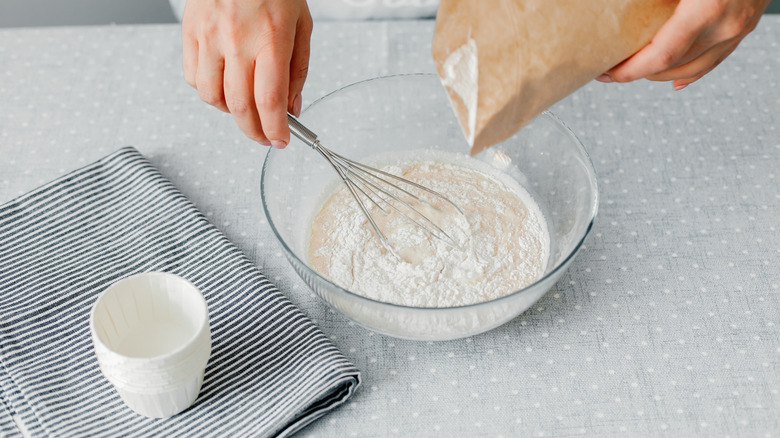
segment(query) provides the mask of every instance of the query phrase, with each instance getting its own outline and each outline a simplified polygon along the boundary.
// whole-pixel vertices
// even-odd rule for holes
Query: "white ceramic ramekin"
[[[92,308],[90,316],[90,330],[98,363],[103,374],[130,408],[141,415],[154,418],[165,418],[183,411],[195,401],[202,385],[204,372],[211,352],[211,340],[207,305],[200,291],[187,280],[169,273],[151,272],[127,277],[113,284],[99,296]]]

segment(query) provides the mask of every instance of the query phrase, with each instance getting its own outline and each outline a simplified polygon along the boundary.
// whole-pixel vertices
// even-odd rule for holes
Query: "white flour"
[[[312,267],[335,283],[353,292],[376,300],[415,307],[452,307],[494,299],[533,283],[545,272],[549,253],[549,237],[544,217],[532,198],[516,181],[497,172],[484,173],[454,162],[406,161],[383,167],[383,170],[402,175],[447,196],[464,210],[465,218],[451,209],[436,213],[436,223],[458,242],[458,249],[426,234],[403,218],[396,215],[386,216],[374,207],[372,213],[403,261],[386,251],[343,184],[330,196],[312,220],[309,244],[309,260]]]
[[[453,51],[444,62],[443,69],[442,84],[453,91],[461,99],[467,114],[467,124],[461,124],[469,132],[465,132],[469,145],[473,147],[475,135],[478,100],[478,62],[476,41],[472,38],[468,38],[467,43]],[[454,101],[452,105],[457,105]]]

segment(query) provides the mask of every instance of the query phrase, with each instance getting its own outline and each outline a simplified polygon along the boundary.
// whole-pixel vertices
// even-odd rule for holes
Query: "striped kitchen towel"
[[[348,400],[360,383],[360,374],[309,319],[267,280],[241,251],[231,243],[164,177],[135,149],[128,147],[0,207],[0,436],[187,436],[288,436]],[[169,419],[150,419],[136,414],[126,407],[100,372],[93,352],[88,327],[89,311],[98,294],[111,283],[123,277],[145,271],[166,271],[185,277],[201,289],[209,306],[213,347],[200,396],[191,408]]]

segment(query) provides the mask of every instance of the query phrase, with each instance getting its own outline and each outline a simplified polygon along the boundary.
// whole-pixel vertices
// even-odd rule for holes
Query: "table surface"
[[[299,279],[284,258],[262,212],[259,181],[266,149],[244,138],[230,117],[204,104],[182,78],[179,26],[171,25],[0,29],[0,203],[129,144],[137,147],[281,288],[362,370],[365,383],[349,403],[303,430],[298,436],[512,436],[637,435],[758,437],[780,435],[780,182],[780,16],[765,16],[755,32],[716,70],[683,91],[673,92],[669,83],[589,84],[552,108],[586,144],[599,177],[601,202],[595,227],[567,273],[536,305],[508,324],[473,338],[437,343],[404,341],[369,332],[330,310]],[[389,74],[435,71],[430,54],[432,21],[405,22],[316,23],[309,77],[304,93],[304,106],[322,95],[356,81]]]

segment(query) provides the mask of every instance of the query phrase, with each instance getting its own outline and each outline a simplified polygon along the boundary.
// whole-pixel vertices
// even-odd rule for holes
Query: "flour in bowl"
[[[396,214],[386,216],[374,206],[367,205],[399,257],[386,250],[371,228],[356,202],[343,184],[329,194],[322,207],[312,218],[308,250],[309,262],[312,268],[336,284],[350,291],[375,300],[413,307],[450,307],[472,304],[497,298],[520,289],[532,283],[544,274],[549,257],[550,240],[544,216],[528,192],[513,179],[503,174],[464,164],[474,159],[465,158],[459,160],[437,161],[432,160],[400,161],[380,167],[385,171],[399,175],[444,194],[462,209],[465,216],[444,207],[436,215],[435,222],[457,242],[457,248],[432,237],[404,218]]]

